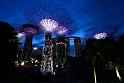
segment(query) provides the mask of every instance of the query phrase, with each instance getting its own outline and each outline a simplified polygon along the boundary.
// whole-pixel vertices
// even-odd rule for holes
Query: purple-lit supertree
[[[56,59],[55,62],[56,60],[55,64],[57,68],[58,64],[60,64],[62,68],[64,67],[66,60],[66,48],[65,37],[68,33],[68,29],[62,26],[58,26],[57,32],[56,30],[55,33],[57,36],[56,50]]]
[[[52,43],[51,45],[52,39],[51,41],[52,36],[51,36],[53,31],[55,30],[53,29],[58,29],[54,27],[59,27],[56,25],[67,27],[71,34],[72,33],[73,33],[77,27],[76,23],[75,22],[71,17],[67,10],[66,10],[63,8],[62,8],[59,6],[51,4],[37,3],[39,4],[35,4],[29,7],[25,10],[24,15],[28,22],[39,26],[41,27],[42,24],[42,29],[44,30],[45,36],[45,43],[44,52],[42,64],[42,69],[41,69],[43,73],[45,73],[49,72],[53,73],[52,54]]]
[[[112,36],[118,31],[119,27],[118,25],[112,24],[105,24],[105,25],[97,27],[95,27],[89,30],[90,33],[87,34],[89,34],[89,38],[100,39],[104,39],[104,38]]]
[[[69,32],[70,33],[74,33],[77,28],[77,24],[71,17],[70,13],[65,9],[57,5],[51,4],[41,3],[37,3],[39,4],[35,4],[30,6],[25,10],[24,15],[27,21],[28,22],[32,24],[39,25],[40,27],[40,21],[43,19],[51,19],[55,20],[58,24],[59,26],[63,26],[67,28],[68,28]]]
[[[53,63],[52,56],[53,58],[52,53],[52,34],[57,27],[58,27],[58,23],[54,20],[50,19],[44,19],[40,21],[42,31],[43,30],[44,30],[45,36],[45,40],[44,44],[45,44],[43,51],[44,51],[43,54],[43,59],[41,65],[42,63],[42,69],[40,70],[44,73],[42,74],[46,74],[48,72],[54,73],[53,70]]]
[[[24,32],[26,35],[26,37],[23,50],[23,54],[22,59],[25,60],[29,60],[32,56],[32,40],[33,36],[37,34],[39,30],[40,29],[36,26],[32,24],[23,24],[21,28],[21,32]]]

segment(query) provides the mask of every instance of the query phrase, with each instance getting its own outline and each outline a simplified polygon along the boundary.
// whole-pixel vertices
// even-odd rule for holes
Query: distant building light
[[[21,66],[24,66],[24,60],[21,64]]]

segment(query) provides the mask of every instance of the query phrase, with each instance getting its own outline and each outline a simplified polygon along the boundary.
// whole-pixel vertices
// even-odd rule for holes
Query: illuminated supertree
[[[37,34],[39,30],[38,27],[32,24],[23,24],[21,28],[21,32],[24,32],[26,35],[26,37],[24,45],[23,54],[22,59],[25,60],[29,60],[31,58],[32,54],[32,40],[33,36]]]
[[[62,26],[59,26],[57,30],[56,32],[55,30],[55,33],[57,36],[56,51],[56,58],[55,63],[57,68],[58,64],[59,63],[60,63],[62,67],[63,68],[65,64],[66,60],[66,48],[65,37],[68,33],[68,29]]]
[[[89,36],[88,38],[103,39],[107,37],[110,37],[111,36],[117,32],[119,28],[118,25],[109,24],[105,24],[105,25],[98,27],[93,28],[89,30],[87,34],[89,34]]]
[[[54,73],[53,70],[53,63],[52,56],[53,58],[52,53],[52,34],[57,27],[58,27],[58,23],[54,20],[50,19],[44,19],[40,21],[41,25],[41,29],[44,30],[45,36],[45,40],[44,44],[45,44],[43,51],[44,51],[43,54],[42,67],[41,72],[42,70],[43,74],[45,74],[49,72],[51,72],[53,74]]]
[[[68,28],[69,32],[70,33],[74,33],[77,28],[77,24],[71,17],[70,13],[65,9],[57,5],[42,3],[37,3],[39,4],[35,4],[29,7],[25,10],[24,15],[27,21],[27,22],[37,25],[41,26],[40,25],[40,21],[43,19],[51,19],[55,20],[58,24],[59,26],[63,26],[67,28]]]
[[[45,42],[44,53],[43,58],[44,56],[42,63],[42,69],[41,69],[43,73],[45,73],[49,72],[53,73],[52,60],[52,43],[51,45],[52,39],[51,41],[52,36],[51,36],[55,29],[56,29],[58,28],[55,28],[59,26],[57,25],[66,27],[68,28],[70,32],[68,33],[73,33],[77,27],[76,23],[75,22],[71,17],[71,16],[66,9],[62,8],[59,6],[51,4],[37,3],[39,4],[35,4],[29,7],[25,10],[24,15],[28,22],[39,26],[41,27],[42,24],[42,28],[40,29],[44,30],[45,36]]]

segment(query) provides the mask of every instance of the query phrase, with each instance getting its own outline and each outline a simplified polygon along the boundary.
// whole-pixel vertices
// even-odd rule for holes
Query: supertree
[[[58,26],[58,28],[55,32],[55,33],[57,36],[56,50],[56,58],[55,62],[56,68],[60,62],[61,65],[63,69],[64,66],[66,61],[66,47],[65,38],[68,33],[68,29],[62,26]]]
[[[45,36],[45,40],[44,44],[45,44],[43,51],[44,51],[43,54],[42,67],[41,72],[42,70],[43,74],[45,74],[49,72],[53,74],[54,72],[53,71],[53,67],[52,52],[52,34],[57,27],[58,27],[58,23],[54,20],[50,19],[44,19],[40,21],[41,25],[41,29],[44,30]]]
[[[29,22],[33,24],[37,25],[41,27],[41,25],[42,25],[45,35],[45,40],[44,55],[43,55],[44,57],[42,65],[42,69],[41,69],[43,73],[49,72],[53,73],[52,60],[52,45],[51,43],[52,39],[51,41],[52,36],[51,36],[54,30],[55,29],[53,28],[58,29],[54,27],[58,27],[58,25],[61,26],[67,27],[70,32],[68,33],[73,33],[77,27],[77,26],[76,22],[72,19],[70,14],[69,14],[67,10],[57,5],[42,3],[37,3],[39,4],[35,4],[29,7],[25,10],[24,15],[28,22]],[[47,65],[50,63],[52,65]],[[51,56],[50,58],[48,57]]]
[[[24,32],[26,35],[26,37],[24,45],[23,54],[22,59],[25,60],[29,60],[31,58],[32,54],[32,40],[33,36],[37,34],[39,30],[40,29],[36,26],[32,24],[23,24],[21,28],[21,32]]]
[[[107,37],[107,33],[103,32],[104,33],[99,33],[94,35],[94,38],[97,39],[103,39]]]
[[[74,33],[77,28],[77,24],[71,17],[70,13],[65,9],[57,5],[44,3],[37,3],[39,4],[35,4],[30,6],[25,10],[24,15],[27,21],[27,22],[37,25],[41,26],[40,25],[40,21],[43,19],[51,19],[55,20],[58,24],[59,26],[63,26],[67,28],[68,28],[69,32],[70,33]]]
[[[90,35],[89,36],[88,38],[100,39],[104,39],[104,38],[112,36],[118,31],[119,27],[118,25],[112,24],[104,24],[104,25],[92,28],[93,29],[88,30],[88,33],[86,33]]]

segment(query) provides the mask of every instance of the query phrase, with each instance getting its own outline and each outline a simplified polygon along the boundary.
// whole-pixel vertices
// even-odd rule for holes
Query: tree
[[[3,73],[0,75],[5,75],[5,73],[8,73],[14,66],[14,62],[16,58],[16,56],[18,49],[18,43],[16,35],[18,33],[16,33],[14,28],[7,22],[0,21],[0,35],[1,39],[0,44],[0,53],[1,59],[0,57],[1,72],[0,73]]]

